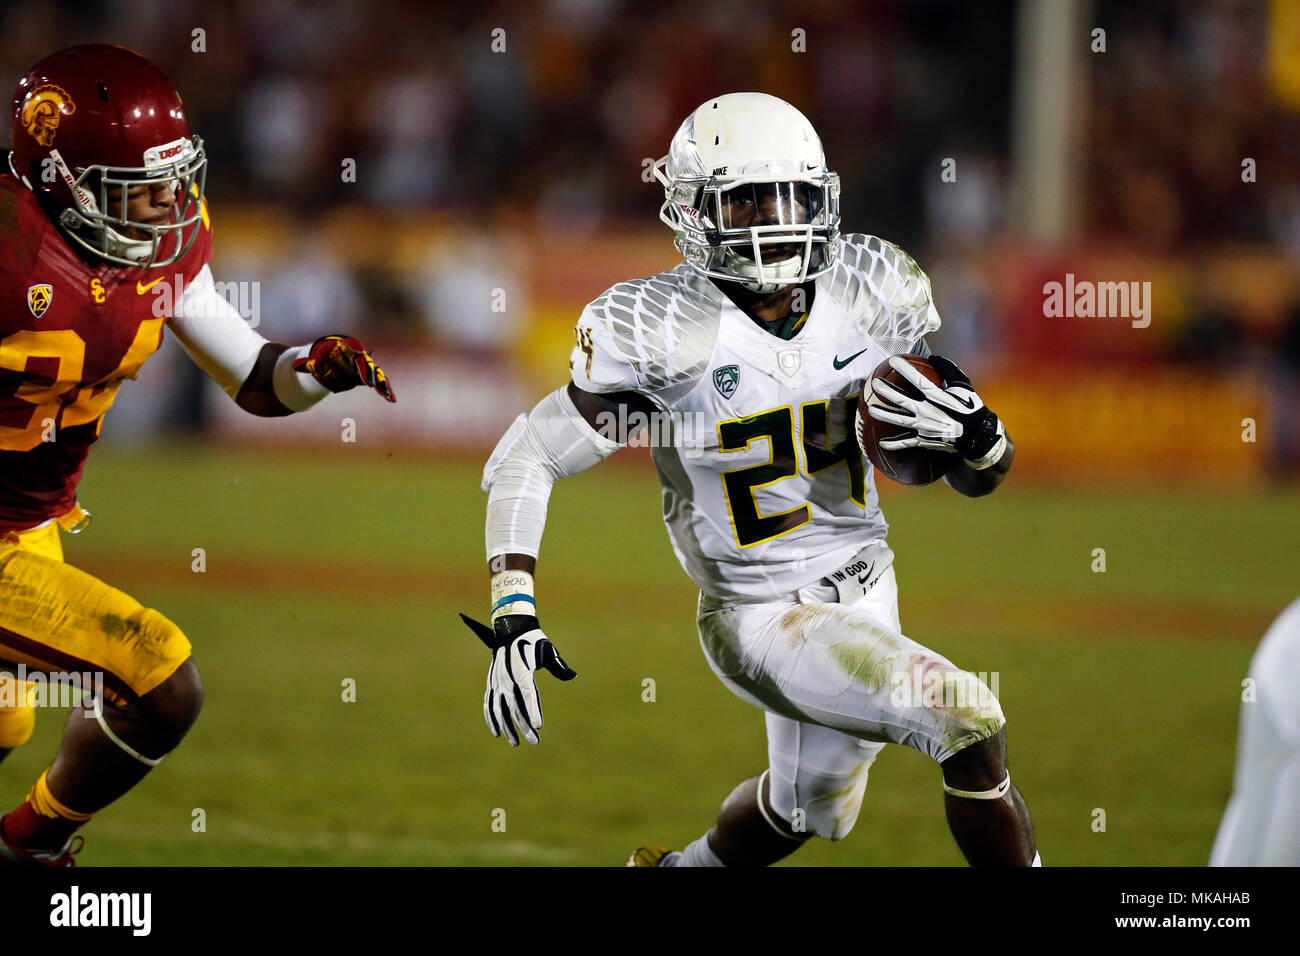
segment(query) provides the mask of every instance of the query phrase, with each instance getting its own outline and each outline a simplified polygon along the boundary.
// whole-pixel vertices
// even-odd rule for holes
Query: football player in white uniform
[[[1262,639],[1248,671],[1254,682],[1254,696],[1242,702],[1233,792],[1212,849],[1210,866],[1300,866],[1300,696],[1295,692],[1300,683],[1300,599],[1296,600],[1279,616]]]
[[[575,676],[538,625],[533,579],[552,483],[601,462],[650,421],[667,527],[677,557],[700,590],[697,629],[707,661],[729,690],[766,711],[770,767],[738,785],[722,805],[715,827],[680,851],[642,847],[628,865],[767,865],[788,855],[812,835],[840,840],[856,822],[872,760],[888,742],[919,748],[941,764],[947,820],[961,850],[971,864],[1030,865],[1038,862],[1030,816],[1007,771],[1003,713],[985,682],[901,633],[887,526],[852,425],[856,400],[871,369],[891,355],[928,350],[922,337],[940,327],[926,275],[903,251],[878,237],[839,234],[839,177],[826,168],[820,139],[803,114],[777,97],[737,92],[704,102],[681,126],[656,171],[667,195],[660,212],[686,262],[657,276],[617,284],[588,305],[577,322],[570,382],[514,421],[484,468],[492,627],[464,619],[493,651],[483,709],[491,733],[536,744],[542,720],[534,674],[544,668],[563,681]],[[916,402],[878,382],[895,422],[912,429],[898,444],[956,451],[964,460],[945,479],[957,491],[975,497],[995,490],[1015,454],[1003,427],[955,365],[933,356],[947,386],[943,390],[912,374],[924,398]]]

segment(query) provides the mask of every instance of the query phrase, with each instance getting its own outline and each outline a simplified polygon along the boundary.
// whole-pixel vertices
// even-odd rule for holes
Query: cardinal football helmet
[[[128,266],[156,267],[171,264],[186,254],[200,230],[207,162],[200,138],[190,134],[180,96],[164,74],[148,60],[123,47],[97,44],[67,48],[41,60],[20,80],[12,106],[10,167],[15,176],[39,196],[69,240],[112,263]],[[128,220],[127,192],[132,186],[169,182],[175,195],[168,218],[159,223]],[[115,215],[109,215],[110,196],[118,200]],[[125,233],[138,229],[138,239]]]
[[[659,218],[674,230],[675,244],[688,263],[706,276],[739,282],[752,291],[767,292],[811,279],[831,269],[837,259],[840,219],[838,174],[827,170],[821,141],[811,124],[796,108],[778,98],[758,92],[726,94],[703,103],[684,121],[672,139],[669,153],[654,165],[654,173],[666,191]]]

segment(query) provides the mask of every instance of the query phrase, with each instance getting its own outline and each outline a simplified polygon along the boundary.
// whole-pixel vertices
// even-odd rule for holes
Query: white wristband
[[[530,573],[522,570],[507,570],[493,575],[491,579],[491,597],[492,601],[491,618],[493,622],[499,617],[512,614],[536,616],[536,602],[534,596],[534,579]]]
[[[273,369],[273,388],[277,399],[287,408],[294,412],[304,411],[317,403],[329,394],[329,390],[319,383],[310,374],[293,371],[293,363],[308,356],[311,350],[311,345],[302,345],[288,349],[279,356]]]

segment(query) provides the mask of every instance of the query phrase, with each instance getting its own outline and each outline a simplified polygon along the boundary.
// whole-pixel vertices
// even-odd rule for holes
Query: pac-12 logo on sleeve
[[[38,284],[28,287],[28,303],[29,309],[34,316],[38,318],[47,310],[52,300],[52,286],[48,284]]]
[[[734,364],[721,367],[714,371],[713,378],[715,386],[723,397],[729,399],[737,389],[739,376],[739,366]]]

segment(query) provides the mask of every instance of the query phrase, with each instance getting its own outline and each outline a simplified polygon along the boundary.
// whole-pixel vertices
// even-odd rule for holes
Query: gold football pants
[[[53,522],[34,530],[0,533],[0,661],[25,666],[28,672],[87,674],[101,682],[106,699],[124,705],[162,684],[191,654],[191,645],[180,629],[158,611],[145,607],[129,595],[64,562],[57,523]],[[12,686],[14,678],[1,676],[12,684],[0,691],[0,748],[15,746],[29,737],[34,717],[25,688]]]

